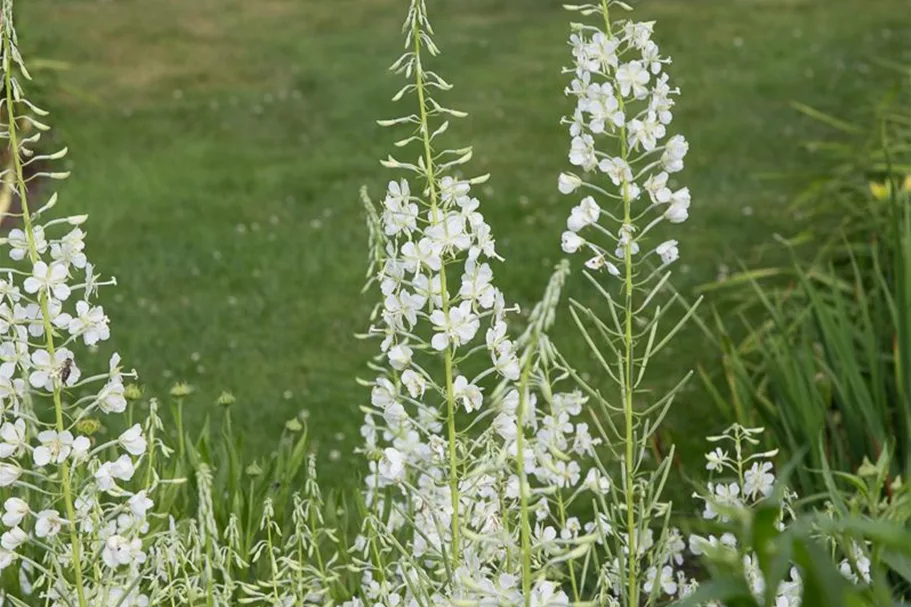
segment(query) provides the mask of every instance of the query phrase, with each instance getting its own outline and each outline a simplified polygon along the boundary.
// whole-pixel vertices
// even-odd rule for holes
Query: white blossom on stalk
[[[24,162],[38,162],[46,179],[62,179],[67,174],[43,169],[65,155],[66,150],[47,154],[41,137],[48,128],[45,112],[27,100],[25,88],[30,79],[17,45],[11,0],[0,0],[0,75],[6,83],[0,132],[4,148],[12,151],[0,177],[21,197],[18,224],[4,240],[11,263],[0,282],[0,487],[4,487],[2,523],[6,529],[0,552],[0,569],[18,565],[19,585],[6,597],[18,604],[79,605],[109,605],[111,597],[135,594],[136,600],[123,605],[140,605],[142,593],[132,591],[145,579],[143,537],[148,527],[144,520],[151,504],[134,497],[153,490],[158,476],[135,474],[140,462],[156,447],[145,433],[157,423],[154,405],[148,416],[116,440],[94,450],[90,428],[97,427],[99,413],[116,414],[127,409],[123,379],[134,375],[121,373],[119,356],[113,355],[108,373],[83,375],[83,366],[90,366],[85,350],[110,338],[109,320],[96,299],[101,288],[115,283],[98,277],[86,254],[85,215],[54,216],[57,194],[42,202],[22,180]],[[106,429],[116,435],[124,421],[113,417],[105,420]],[[116,448],[128,451],[109,462],[101,459]],[[22,125],[34,126],[27,134]]]
[[[409,80],[395,100],[407,99],[415,105],[404,118],[381,121],[384,126],[415,125],[397,145],[401,159],[390,157],[383,165],[412,173],[389,182],[381,208],[374,212],[371,233],[377,244],[371,258],[381,296],[372,333],[380,338],[378,362],[385,364],[373,383],[362,433],[370,467],[364,490],[369,508],[390,516],[375,523],[374,533],[400,536],[402,553],[387,565],[364,566],[364,605],[471,604],[567,605],[569,599],[549,577],[555,570],[537,562],[532,576],[523,571],[518,560],[504,555],[521,553],[522,537],[533,543],[529,550],[557,558],[578,547],[581,525],[557,521],[558,513],[547,509],[548,499],[536,495],[523,505],[523,480],[551,498],[564,489],[568,500],[587,471],[574,457],[592,452],[599,442],[577,418],[583,407],[551,415],[549,401],[563,398],[549,389],[530,336],[511,337],[508,320],[517,307],[508,304],[495,279],[499,257],[476,187],[488,178],[463,176],[471,154],[468,148],[448,149],[442,139],[460,112],[444,107],[435,95],[452,87],[428,67],[437,52],[423,0],[412,0],[405,25],[406,51],[392,69]],[[611,88],[588,88],[580,81],[592,110],[598,112],[605,131],[613,130],[620,117],[618,100]],[[602,211],[592,196],[582,196],[565,238],[565,246],[578,249],[588,245],[576,232],[598,221]],[[569,157],[586,172],[597,169],[599,161],[590,134],[580,132]],[[547,304],[529,317],[539,325],[552,315],[566,269],[561,265]],[[568,195],[583,185],[582,178],[566,173],[557,180],[560,191]],[[547,512],[546,523],[536,535],[526,521],[528,513]],[[365,551],[371,540],[364,535],[355,542],[358,552]],[[610,60],[611,40],[603,40],[605,62]],[[562,545],[557,530],[571,533]]]

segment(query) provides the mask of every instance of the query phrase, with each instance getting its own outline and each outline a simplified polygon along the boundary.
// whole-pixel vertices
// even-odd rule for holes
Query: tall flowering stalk
[[[423,0],[412,1],[403,27],[406,51],[391,68],[409,81],[393,99],[408,99],[414,109],[406,115],[379,124],[409,129],[397,145],[415,160],[389,157],[383,164],[411,175],[389,183],[380,213],[372,211],[371,265],[382,296],[370,334],[383,338],[362,433],[372,468],[366,482],[366,502],[369,512],[355,550],[364,578],[363,599],[369,603],[433,605],[454,601],[460,604],[564,605],[580,598],[574,563],[585,556],[599,534],[567,514],[570,503],[591,488],[604,489],[597,469],[587,475],[575,456],[590,456],[596,443],[583,423],[574,423],[582,411],[583,395],[553,391],[552,356],[547,337],[567,268],[557,269],[523,336],[510,339],[506,315],[515,310],[493,284],[492,262],[501,260],[472,188],[488,177],[464,178],[459,174],[471,157],[471,148],[447,148],[441,143],[452,119],[465,115],[438,103],[436,96],[452,87],[426,64],[438,54]],[[574,588],[574,600],[561,589],[564,581]]]
[[[487,180],[487,176],[462,180],[453,172],[471,159],[471,148],[440,149],[439,145],[451,119],[465,114],[438,104],[434,94],[452,87],[423,63],[438,54],[423,0],[413,1],[403,27],[407,50],[391,68],[410,81],[394,96],[397,101],[410,94],[416,106],[411,115],[379,122],[384,126],[410,126],[410,134],[395,145],[416,150],[416,162],[405,162],[388,157],[383,166],[409,171],[414,177],[390,182],[383,206],[381,221],[386,244],[379,276],[382,295],[382,327],[373,330],[383,336],[381,347],[387,367],[374,384],[366,432],[368,449],[377,444],[373,428],[374,411],[384,420],[386,437],[393,444],[385,448],[370,480],[373,490],[406,480],[409,471],[434,466],[430,477],[445,484],[425,488],[422,516],[440,517],[429,525],[434,544],[445,538],[451,568],[460,566],[464,508],[459,500],[465,453],[459,453],[458,410],[473,414],[482,406],[482,390],[459,371],[479,349],[469,347],[484,322],[489,326],[485,348],[493,366],[481,375],[497,374],[518,380],[518,362],[505,325],[506,306],[502,294],[493,285],[493,272],[486,260],[498,259],[490,228],[479,211],[479,201],[471,195],[471,187]],[[439,365],[443,376],[437,381],[428,367]],[[404,404],[414,405],[414,412],[406,411]]]
[[[561,174],[557,183],[562,194],[585,194],[572,210],[562,237],[562,249],[569,254],[588,252],[588,277],[605,300],[609,318],[603,322],[589,309],[574,302],[572,315],[607,376],[618,386],[619,405],[583,382],[606,414],[605,436],[621,465],[622,482],[617,487],[618,502],[607,507],[617,533],[613,557],[605,570],[615,597],[631,607],[656,601],[655,593],[644,589],[643,580],[667,560],[668,539],[675,534],[666,525],[670,505],[660,502],[660,489],[666,479],[669,459],[653,471],[646,462],[647,446],[681,384],[654,402],[642,402],[648,393],[642,384],[649,361],[666,344],[680,326],[680,322],[663,336],[657,334],[664,309],[656,303],[669,276],[668,266],[678,259],[678,240],[666,240],[655,246],[650,243],[651,233],[664,223],[679,224],[689,217],[690,195],[686,187],[676,187],[671,175],[681,170],[688,146],[682,135],[668,136],[677,88],[672,88],[665,67],[671,60],[662,55],[652,36],[654,23],[617,18],[620,9],[630,10],[623,2],[603,0],[599,3],[566,7],[593,23],[573,23],[570,43],[574,64],[565,71],[573,76],[566,93],[577,101],[573,114],[565,120],[572,139],[569,159],[579,172]],[[652,539],[657,524],[658,542]]]
[[[29,183],[38,178],[62,179],[67,174],[43,171],[43,167],[64,156],[66,149],[47,155],[34,150],[49,127],[41,121],[47,113],[27,100],[22,84],[30,78],[17,45],[11,0],[2,1],[2,99],[0,103],[0,137],[6,140],[11,160],[0,181],[12,185],[21,203],[21,228],[12,229],[4,241],[10,262],[0,272],[0,379],[0,494],[4,498],[2,522],[5,530],[0,538],[0,570],[19,567],[18,584],[3,586],[15,599],[37,594],[45,605],[143,605],[149,600],[138,591],[145,560],[143,537],[148,527],[147,514],[153,504],[148,494],[158,482],[151,465],[147,474],[137,474],[150,448],[147,435],[158,423],[154,410],[145,424],[137,424],[111,440],[99,442],[93,434],[106,418],[127,410],[119,355],[114,354],[106,371],[85,378],[76,360],[90,347],[109,338],[108,319],[102,307],[94,302],[99,287],[114,283],[99,281],[84,251],[83,215],[50,218],[56,195],[35,211],[31,205]]]

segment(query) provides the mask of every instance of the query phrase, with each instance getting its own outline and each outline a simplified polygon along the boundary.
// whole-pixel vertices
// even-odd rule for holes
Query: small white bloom
[[[59,242],[51,244],[51,255],[53,259],[66,265],[71,265],[77,268],[82,268],[86,267],[87,259],[83,251],[85,247],[84,238],[85,235],[80,228],[75,228],[63,237]]]
[[[8,527],[14,527],[19,525],[24,518],[30,511],[28,504],[24,500],[14,497],[10,497],[4,503],[4,513],[2,517],[3,524]]]
[[[669,264],[675,261],[679,258],[678,241],[676,240],[668,240],[658,245],[655,250],[664,264]]]
[[[595,223],[599,220],[601,211],[600,207],[595,201],[593,197],[589,196],[583,199],[580,204],[573,208],[567,223],[567,228],[573,232],[577,232],[587,226]]]
[[[20,261],[28,255],[29,249],[28,238],[25,232],[19,228],[11,229],[7,237],[8,243],[10,246],[10,256],[13,260]],[[42,226],[34,226],[32,232],[36,249],[39,254],[43,254],[47,248],[47,243]]]
[[[683,188],[672,194],[670,204],[663,216],[673,223],[681,223],[688,218],[688,211],[691,201],[690,194],[688,188]]]
[[[563,251],[569,254],[575,253],[584,245],[586,241],[573,231],[563,231],[561,242],[561,247]]]
[[[625,183],[630,183],[633,179],[632,171],[629,165],[622,158],[616,157],[604,158],[599,162],[599,169],[610,178],[614,185],[619,186]]]
[[[381,477],[389,482],[397,483],[404,479],[406,470],[404,456],[401,452],[394,448],[389,447],[384,449],[383,454],[378,466],[378,471]]]
[[[0,547],[0,571],[8,567],[15,561],[16,555],[15,551],[9,551]]]
[[[128,505],[132,513],[139,519],[144,519],[148,510],[154,506],[154,502],[148,498],[145,491],[140,491],[129,498]]]
[[[33,452],[33,459],[36,466],[42,467],[48,465],[49,463],[60,464],[64,462],[71,452],[74,439],[72,433],[67,430],[60,432],[52,430],[47,430],[39,433],[37,437],[41,444]]]
[[[412,349],[406,345],[402,344],[398,344],[389,349],[387,356],[392,367],[397,370],[401,370],[407,367],[411,363],[412,355]]]
[[[94,475],[100,490],[104,491],[108,491],[115,486],[115,479],[127,481],[131,479],[135,471],[133,463],[128,455],[123,455],[113,462],[105,462],[96,471]]]
[[[23,450],[26,440],[25,436],[26,430],[24,419],[19,418],[14,422],[5,422],[0,428],[0,454],[0,458],[8,458],[16,455]]]
[[[60,516],[57,510],[49,509],[41,511],[36,514],[35,533],[36,537],[40,538],[51,537],[55,536],[61,529],[65,521]]]
[[[670,173],[677,172],[683,169],[683,160],[688,151],[688,144],[683,136],[679,135],[675,135],[668,140],[661,158],[661,162],[664,170]]]
[[[566,173],[561,173],[558,179],[558,190],[563,194],[570,194],[583,184],[581,179],[574,175]]]
[[[594,169],[598,163],[594,148],[594,140],[591,135],[585,134],[573,138],[571,144],[571,149],[569,157],[570,163],[574,165],[582,168],[586,171],[590,171]]]
[[[710,471],[720,471],[727,460],[727,454],[720,447],[705,455],[707,461],[706,465],[706,469]]]
[[[453,381],[453,396],[465,409],[468,412],[479,410],[482,404],[482,394],[480,389],[475,385],[468,382],[467,378],[460,375]]]
[[[133,426],[121,434],[118,440],[123,447],[131,454],[135,456],[139,456],[145,453],[147,446],[147,442],[143,435],[141,424],[134,424]]]
[[[406,369],[402,375],[402,383],[408,391],[412,398],[420,398],[424,393],[426,386],[426,380],[422,375],[410,369]]]
[[[74,439],[72,446],[72,458],[77,461],[85,459],[91,446],[91,442],[90,439],[84,436],[79,436]]]
[[[744,473],[744,485],[743,490],[745,495],[755,499],[759,494],[766,498],[770,495],[774,487],[775,477],[772,471],[773,467],[770,462],[754,462],[749,470]]]
[[[81,376],[81,372],[73,361],[73,354],[68,348],[58,348],[54,354],[54,360],[52,361],[49,353],[44,349],[35,350],[31,355],[32,371],[29,376],[29,383],[35,388],[40,388],[49,392],[54,390],[54,380],[59,377],[66,386],[72,386],[76,384]]]
[[[0,547],[9,551],[14,551],[28,540],[28,536],[22,529],[17,526],[4,533],[0,537]]]
[[[102,552],[102,558],[105,564],[111,568],[115,568],[133,563],[141,563],[146,560],[146,556],[142,550],[142,543],[138,538],[131,540],[120,535],[113,535],[106,540],[104,548]]]
[[[62,314],[58,317],[56,323],[65,326],[69,333],[74,336],[82,336],[85,344],[90,346],[110,338],[109,320],[101,306],[91,306],[87,301],[78,301],[76,305],[76,317],[68,314]]]
[[[69,287],[65,282],[68,277],[68,272],[66,266],[61,263],[55,262],[49,265],[42,261],[37,261],[33,267],[32,275],[24,281],[23,285],[27,293],[36,293],[41,290],[45,290],[57,299],[62,301],[67,299],[71,292]]]
[[[650,78],[650,74],[641,61],[635,60],[619,66],[616,73],[616,77],[622,97],[629,97],[631,93],[634,98],[639,99],[643,99],[647,96],[648,92],[646,85]]]
[[[668,175],[666,172],[661,172],[656,175],[650,176],[646,181],[644,186],[654,204],[662,204],[670,202],[672,194],[671,190],[667,187]]]
[[[431,344],[434,349],[441,351],[452,345],[459,346],[473,338],[479,327],[479,318],[471,311],[471,301],[463,301],[458,307],[454,307],[449,310],[448,315],[441,310],[436,310],[431,314],[430,319],[434,326],[437,333],[432,337]]]
[[[22,473],[22,469],[16,465],[4,463],[0,463],[0,487],[3,487],[11,485],[19,478]]]

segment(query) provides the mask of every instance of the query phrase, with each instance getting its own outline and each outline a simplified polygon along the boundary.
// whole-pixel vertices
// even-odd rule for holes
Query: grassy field
[[[260,452],[270,447],[285,420],[305,408],[323,454],[337,449],[343,456],[329,471],[342,475],[361,420],[357,408],[368,392],[355,383],[376,345],[357,341],[352,334],[365,328],[372,301],[361,294],[366,246],[358,189],[364,183],[377,195],[390,174],[376,163],[390,148],[392,134],[377,127],[373,119],[395,115],[389,98],[400,84],[384,70],[398,55],[405,0],[30,0],[17,5],[26,58],[61,60],[70,67],[52,76],[41,92],[58,128],[56,137],[70,147],[73,178],[62,187],[61,205],[90,213],[89,247],[96,264],[121,284],[107,299],[117,347],[140,374],[149,394],[163,394],[178,379],[198,388],[187,416],[198,425],[221,390],[233,391],[248,445]],[[683,90],[676,125],[691,141],[690,161],[683,178],[695,196],[692,219],[678,235],[684,263],[676,283],[686,290],[712,278],[774,232],[794,227],[784,207],[814,168],[814,159],[798,145],[804,138],[825,136],[825,130],[788,107],[795,100],[841,116],[854,116],[884,85],[876,59],[908,60],[907,0],[655,0],[641,3],[640,18],[658,19],[657,39],[674,58],[673,73]],[[509,298],[528,304],[540,294],[546,270],[560,257],[559,235],[571,201],[556,195],[556,176],[565,165],[568,140],[558,120],[569,104],[562,94],[568,20],[554,0],[428,0],[444,55],[437,67],[457,88],[448,99],[472,115],[458,125],[451,140],[475,145],[475,170],[493,173],[482,202],[507,262],[497,273]],[[678,405],[672,424],[678,435],[700,435],[716,421],[697,389]],[[697,357],[712,355],[693,331],[655,368],[659,381],[677,374]],[[564,348],[579,349],[569,335]]]

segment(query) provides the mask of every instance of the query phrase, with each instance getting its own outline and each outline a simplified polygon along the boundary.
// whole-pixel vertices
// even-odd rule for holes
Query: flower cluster
[[[150,447],[147,434],[157,418],[153,414],[146,424],[136,424],[111,440],[99,441],[95,434],[106,417],[125,412],[127,404],[119,355],[113,355],[105,372],[85,377],[79,363],[87,349],[110,338],[109,319],[96,300],[99,287],[114,283],[100,281],[85,253],[84,216],[46,218],[57,201],[54,195],[41,209],[31,210],[23,168],[31,163],[52,161],[66,152],[40,155],[33,151],[46,127],[34,117],[47,114],[26,101],[19,77],[28,78],[16,45],[10,1],[2,5],[2,62],[5,87],[3,135],[12,152],[10,164],[3,172],[3,181],[13,183],[22,203],[21,228],[12,229],[5,240],[9,262],[0,266],[0,487],[5,488],[0,543],[0,570],[18,565],[25,590],[43,595],[42,603],[61,605],[109,604],[116,595],[121,606],[141,605],[146,599],[135,589],[145,557],[142,538],[147,529],[154,475],[137,472]],[[63,174],[45,173],[45,177],[60,178]]]
[[[382,299],[377,315],[383,321],[370,332],[382,337],[379,376],[371,382],[371,397],[362,432],[372,471],[366,480],[366,502],[375,514],[366,523],[355,550],[363,556],[365,599],[370,603],[411,604],[417,585],[434,601],[563,605],[571,600],[560,587],[567,575],[565,563],[581,557],[600,531],[566,514],[570,500],[588,490],[605,493],[611,484],[602,472],[584,463],[600,442],[583,420],[586,398],[579,392],[558,392],[552,389],[546,334],[568,269],[563,264],[552,277],[543,301],[529,315],[529,328],[518,340],[510,337],[506,316],[515,310],[493,282],[495,261],[502,261],[472,188],[488,178],[462,178],[456,171],[470,159],[470,149],[440,149],[439,139],[459,112],[441,106],[429,93],[451,86],[422,62],[437,53],[422,0],[413,1],[404,27],[407,51],[392,68],[412,79],[395,98],[412,92],[418,101],[417,113],[380,124],[414,126],[414,131],[397,145],[415,149],[419,159],[413,163],[389,158],[383,165],[412,172],[414,178],[390,181],[375,223],[375,266]],[[388,569],[377,565],[373,554],[391,554]],[[405,537],[394,552],[389,548]]]
[[[682,170],[688,144],[682,135],[667,136],[673,116],[674,98],[680,91],[670,86],[668,74],[664,70],[670,59],[662,56],[652,37],[654,22],[627,21],[611,24],[607,3],[593,11],[605,17],[605,28],[577,25],[569,40],[575,64],[569,71],[574,78],[565,92],[577,100],[572,117],[564,119],[572,138],[569,160],[583,174],[562,173],[557,181],[560,192],[569,196],[581,189],[587,194],[572,210],[562,237],[563,251],[572,254],[586,248],[592,255],[585,264],[592,270],[605,270],[616,276],[627,259],[640,253],[646,233],[663,221],[681,223],[687,219],[691,198],[687,187],[676,188],[670,175]],[[663,265],[673,263],[679,256],[677,240],[666,240],[653,249]],[[608,243],[600,244],[579,234],[590,226]],[[594,183],[600,176],[611,184],[603,188]],[[603,225],[606,218],[612,225]]]

